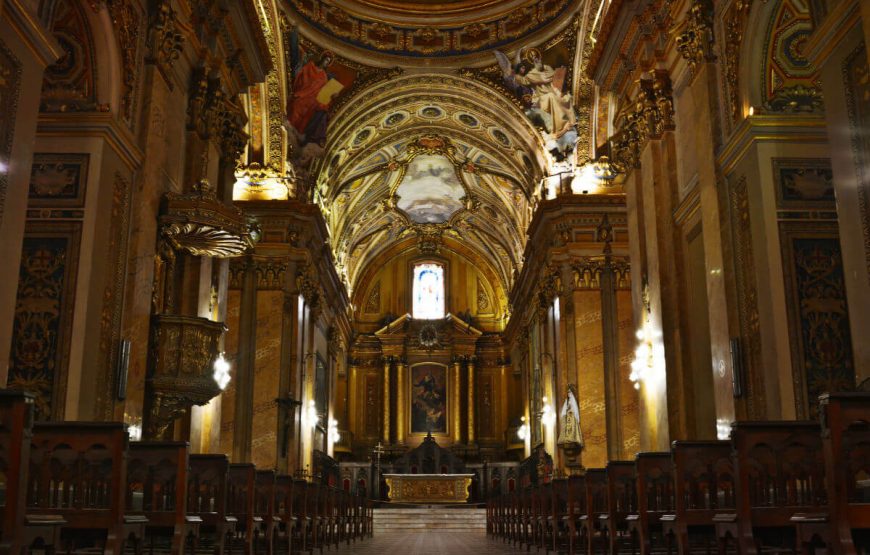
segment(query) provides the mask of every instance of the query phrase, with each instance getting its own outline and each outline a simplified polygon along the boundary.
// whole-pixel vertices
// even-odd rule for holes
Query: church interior
[[[0,0],[0,260],[0,452],[0,553],[323,553],[511,553],[523,550],[594,555],[817,553],[870,553],[870,281],[870,1],[859,0]]]

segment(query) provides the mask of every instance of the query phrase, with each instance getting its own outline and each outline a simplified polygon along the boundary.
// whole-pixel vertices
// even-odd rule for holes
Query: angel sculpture
[[[521,48],[516,55],[513,65],[504,53],[496,50],[495,54],[502,72],[505,85],[524,103],[526,115],[534,125],[544,130],[546,134],[547,148],[558,161],[562,161],[574,147],[577,141],[576,118],[571,94],[563,93],[567,71],[564,66],[555,69],[543,63],[541,51],[536,48]]]

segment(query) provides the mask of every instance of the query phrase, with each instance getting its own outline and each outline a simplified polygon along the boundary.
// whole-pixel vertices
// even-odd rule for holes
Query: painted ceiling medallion
[[[440,155],[421,155],[416,157],[409,163],[402,180],[396,192],[398,199],[397,206],[415,223],[445,223],[458,211],[464,207],[463,201],[465,191],[456,174],[455,168],[449,159]]]

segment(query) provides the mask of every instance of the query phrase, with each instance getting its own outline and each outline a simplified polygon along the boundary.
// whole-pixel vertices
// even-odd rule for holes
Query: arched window
[[[439,264],[430,262],[416,264],[413,269],[413,308],[412,315],[414,319],[440,319],[445,317],[445,298],[444,267]]]

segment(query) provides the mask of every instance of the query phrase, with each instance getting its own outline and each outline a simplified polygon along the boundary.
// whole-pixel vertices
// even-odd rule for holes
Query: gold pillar
[[[405,392],[406,385],[405,364],[400,359],[397,363],[397,374],[396,423],[396,442],[399,444],[404,444],[405,440],[406,407]]]
[[[467,363],[468,377],[467,395],[468,401],[468,419],[467,440],[469,445],[473,444],[475,440],[475,370],[473,358],[469,358]]]
[[[364,426],[362,426],[363,419],[358,416],[358,408],[359,404],[357,392],[361,390],[358,381],[358,369],[356,365],[349,365],[347,373],[347,383],[348,381],[347,393],[345,427],[359,438],[364,437]]]
[[[385,445],[390,444],[390,376],[390,370],[391,362],[389,357],[386,357],[384,363],[383,386],[383,425],[382,440]]]
[[[461,375],[461,364],[459,360],[454,361],[453,378],[453,390],[450,396],[452,404],[453,434],[453,440],[457,445],[461,440],[461,424],[460,401]]]

